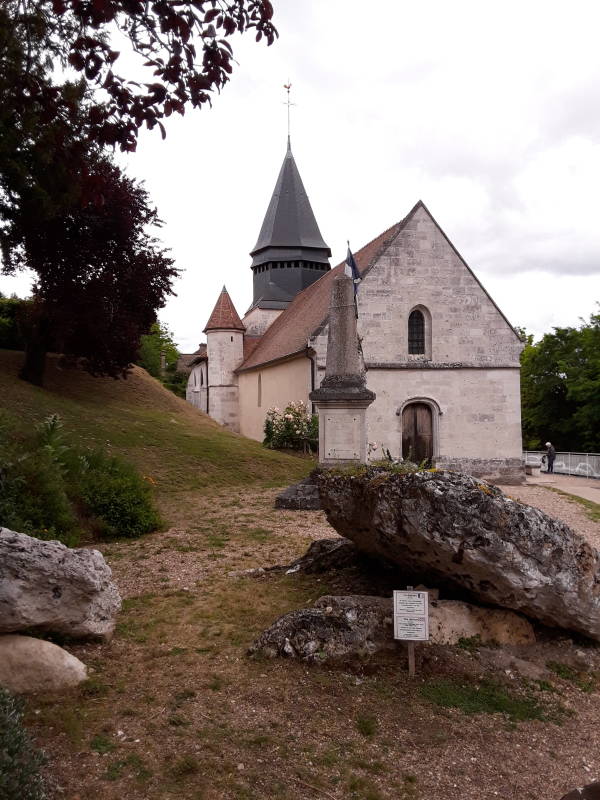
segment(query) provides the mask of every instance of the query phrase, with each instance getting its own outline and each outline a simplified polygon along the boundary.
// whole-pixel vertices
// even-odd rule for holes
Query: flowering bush
[[[263,444],[268,447],[274,449],[288,448],[301,450],[308,452],[318,448],[318,416],[310,413],[307,407],[301,400],[297,402],[290,402],[282,413],[278,407],[271,407],[267,413],[264,425],[264,432],[265,436]]]

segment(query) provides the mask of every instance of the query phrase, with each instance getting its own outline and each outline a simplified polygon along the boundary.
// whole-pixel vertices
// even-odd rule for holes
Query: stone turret
[[[243,345],[245,328],[224,285],[222,291],[204,330],[207,336],[208,374],[208,413],[212,418],[235,432],[239,432],[239,397],[238,378],[234,371],[243,361]]]
[[[319,463],[328,466],[359,462],[364,464],[367,460],[366,441],[366,409],[375,399],[375,394],[366,388],[365,369],[358,342],[354,297],[354,283],[351,277],[340,275],[333,281],[329,314],[329,327],[325,376],[319,389],[311,392],[310,398],[317,406],[319,417]]]

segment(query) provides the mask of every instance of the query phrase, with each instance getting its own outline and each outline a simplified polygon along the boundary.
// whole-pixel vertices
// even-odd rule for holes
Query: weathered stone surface
[[[527,619],[507,610],[478,607],[461,601],[444,600],[431,603],[429,607],[429,627],[431,643],[442,644],[457,644],[460,639],[479,637],[482,643],[490,642],[515,645],[535,643],[535,635],[532,625]]]
[[[322,505],[332,526],[342,535],[354,541],[360,550],[386,558],[414,576],[414,583],[421,581],[429,586],[442,585],[460,590],[471,599],[521,612],[547,625],[572,629],[600,641],[600,554],[566,525],[549,517],[540,511],[507,498],[495,487],[463,474],[425,471],[403,475],[380,469],[371,468],[356,476],[324,470],[318,476]]]
[[[56,541],[43,541],[0,527],[0,633],[23,631],[53,633],[72,638],[110,639],[122,601],[119,593],[111,578],[112,574],[101,553],[92,549],[71,549]]]
[[[310,476],[282,491],[275,499],[275,508],[289,510],[320,510],[321,506],[318,486],[314,482]]]
[[[305,554],[290,564],[287,568],[287,573],[299,572],[310,574],[322,573],[327,571],[344,569],[348,567],[355,566],[360,557],[360,553],[352,541],[344,538],[322,539],[312,542]]]
[[[77,658],[56,645],[44,640],[22,635],[0,635],[0,686],[16,693],[22,693],[60,690],[77,685],[87,678],[85,665]]]
[[[251,654],[258,653],[271,657],[280,656],[298,658],[310,661],[332,661],[367,655],[396,646],[393,636],[393,610],[392,599],[360,595],[344,596],[325,596],[318,599],[313,608],[294,611],[281,617],[255,641],[250,650]],[[457,601],[437,601],[430,604],[430,644],[456,644],[462,638],[479,636],[482,642],[496,641],[508,644],[523,644],[535,641],[533,630],[527,621],[511,612],[477,608]]]
[[[391,599],[361,596],[336,597],[326,596],[318,599],[314,607],[291,612],[281,617],[255,641],[249,650],[250,655],[258,654],[269,657],[280,656],[320,662],[340,660],[368,655],[384,648],[394,648]]]
[[[600,800],[600,780],[580,788],[575,789],[562,797],[561,800]]]

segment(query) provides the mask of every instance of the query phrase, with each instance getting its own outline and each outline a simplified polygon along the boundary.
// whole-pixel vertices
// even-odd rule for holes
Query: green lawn
[[[260,443],[229,432],[167,390],[143,370],[136,367],[127,379],[95,378],[79,370],[60,368],[56,356],[49,357],[45,388],[35,387],[18,379],[18,371],[22,358],[22,353],[0,350],[0,390],[4,415],[17,426],[29,427],[54,413],[60,414],[66,431],[81,445],[101,445],[133,461],[145,476],[152,479],[158,497],[175,492],[231,486],[282,486],[301,479],[312,468],[312,462],[286,454],[267,450]]]

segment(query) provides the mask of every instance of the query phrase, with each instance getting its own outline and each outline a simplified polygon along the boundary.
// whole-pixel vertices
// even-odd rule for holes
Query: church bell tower
[[[320,278],[330,268],[329,259],[332,253],[322,237],[294,158],[288,136],[287,150],[256,244],[251,252],[253,279],[253,302],[244,320],[249,333],[262,333],[279,313],[287,307],[298,293]]]

